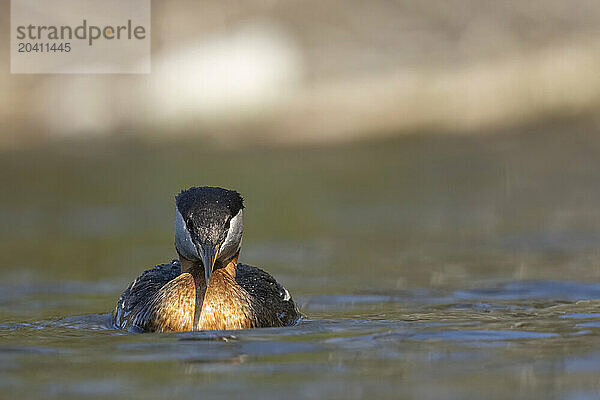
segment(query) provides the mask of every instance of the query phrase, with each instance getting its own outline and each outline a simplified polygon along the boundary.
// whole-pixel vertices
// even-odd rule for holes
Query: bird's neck
[[[193,277],[195,286],[195,293],[196,297],[195,302],[195,307],[193,323],[194,329],[197,325],[202,307],[207,287],[204,271],[204,268],[201,263],[188,260],[179,254],[182,273],[189,273]]]
[[[221,268],[229,275],[233,278],[235,278],[236,272],[236,267],[238,263],[238,259],[240,250],[238,248],[238,250],[232,259],[229,260],[226,265],[225,265]]]
[[[235,257],[224,266],[215,270],[211,277],[205,294],[199,319],[193,329],[202,330],[244,329],[256,326],[256,320],[255,311],[248,292],[236,281],[236,275],[237,257]]]
[[[179,259],[181,267],[182,273],[189,273],[196,278],[196,276],[204,278],[204,270],[202,264],[199,262],[191,261],[187,259],[180,255],[179,254]]]
[[[194,318],[194,322],[193,324],[195,330],[197,327],[205,297],[207,290],[207,285],[203,265],[199,262],[190,261],[180,255],[179,256],[182,272],[183,273],[188,273],[194,278],[196,296]],[[235,280],[236,268],[238,263],[239,249],[233,258],[229,260],[226,265],[216,267]]]

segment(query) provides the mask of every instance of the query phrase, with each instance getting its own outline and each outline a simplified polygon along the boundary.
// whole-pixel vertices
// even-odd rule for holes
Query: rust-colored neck
[[[195,303],[193,325],[194,329],[196,328],[200,315],[207,287],[204,271],[204,268],[201,263],[188,260],[179,254],[179,258],[181,266],[182,273],[189,273],[193,277],[195,285]]]
[[[223,267],[222,268],[227,274],[233,278],[235,278],[236,274],[236,267],[238,263],[239,251],[240,250],[238,250],[232,259]]]
[[[231,260],[218,266],[213,272],[207,288],[202,307],[200,318],[195,329],[203,330],[224,329],[243,329],[255,326],[256,320],[249,293],[235,280],[237,267],[238,253]]]
[[[182,272],[191,274],[195,283],[195,290],[196,296],[195,303],[193,329],[196,331],[207,289],[207,285],[203,266],[199,261],[197,262],[188,260],[179,253],[179,258],[181,266]],[[220,267],[225,273],[235,279],[236,272],[235,272],[238,261],[239,251],[234,256],[224,267]]]

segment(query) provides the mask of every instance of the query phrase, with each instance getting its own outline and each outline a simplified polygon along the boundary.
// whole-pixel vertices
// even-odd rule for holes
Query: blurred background
[[[502,127],[517,128],[551,120],[594,116],[600,99],[600,25],[600,5],[594,0],[535,0],[524,3],[508,1],[430,0],[423,2],[399,1],[331,1],[324,4],[318,1],[176,2],[156,1],[152,3],[152,75],[8,75],[8,60],[1,65],[0,142],[5,149],[62,138],[129,136],[170,140],[176,137],[194,137],[235,148],[250,144],[327,144],[421,132],[481,134]],[[2,0],[2,51],[8,56],[9,0]]]
[[[152,1],[152,73],[148,75],[10,75],[9,70],[9,0],[0,1],[0,169],[0,385],[7,393],[50,398],[179,397],[234,397],[252,390],[263,398],[314,398],[447,398],[596,398],[599,388],[597,299],[600,295],[600,2],[593,0],[470,1],[466,0],[389,1]],[[216,185],[240,190],[246,201],[243,261],[265,268],[286,285],[308,318],[295,329],[236,333],[232,336],[123,335],[107,329],[107,315],[122,291],[142,270],[175,257],[173,242],[174,194],[192,185]]]

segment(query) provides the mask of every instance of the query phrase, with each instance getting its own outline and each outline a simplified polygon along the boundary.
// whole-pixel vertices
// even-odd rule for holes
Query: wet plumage
[[[175,225],[175,235],[176,249],[180,258],[145,271],[128,286],[119,299],[113,314],[114,325],[118,328],[141,331],[178,331],[286,326],[298,321],[300,314],[288,291],[266,272],[260,269],[238,262],[242,232],[242,198],[236,192],[218,188],[202,187],[184,191],[177,196],[177,215]]]

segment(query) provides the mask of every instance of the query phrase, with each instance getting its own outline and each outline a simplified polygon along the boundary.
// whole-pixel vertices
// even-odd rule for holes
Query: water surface
[[[414,136],[395,141],[331,148],[212,150],[194,142],[166,146],[119,141],[112,143],[70,144],[0,154],[0,175],[5,185],[0,194],[0,262],[0,395],[9,398],[225,398],[420,398],[475,399],[534,398],[593,399],[600,393],[600,210],[600,142],[587,127],[559,127],[539,133],[466,137]],[[250,330],[156,334],[132,334],[110,328],[108,313],[123,289],[145,268],[174,258],[172,233],[173,195],[191,184],[211,184],[237,188],[246,197],[243,261],[267,269],[288,288],[307,317],[295,327]]]

